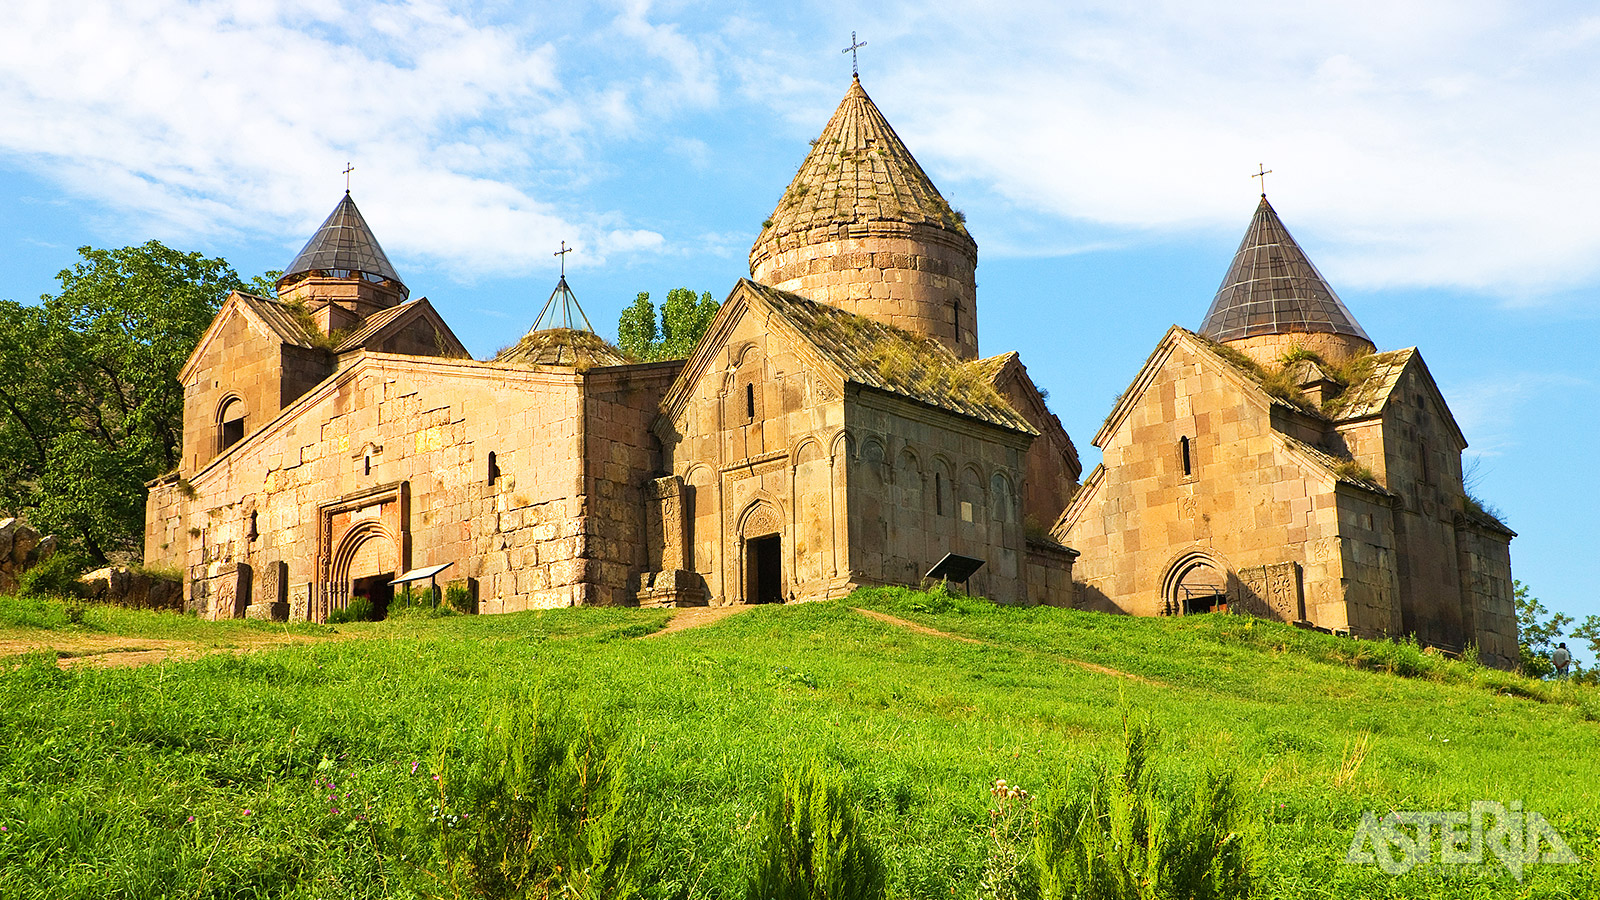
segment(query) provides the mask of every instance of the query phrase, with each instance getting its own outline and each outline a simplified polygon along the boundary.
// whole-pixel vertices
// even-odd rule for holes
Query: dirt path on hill
[[[942,631],[881,612],[855,607],[855,611],[869,617],[916,633],[966,643],[1018,651],[1035,655],[1042,655],[1058,661],[1102,674],[1134,680],[1145,684],[1158,685],[1163,683],[1135,674],[1085,661],[1052,654],[1041,654],[1025,648],[1010,647]]]
[[[679,609],[662,629],[644,637],[653,638],[711,624],[752,607],[745,605],[730,605],[718,607],[687,607]]]
[[[191,659],[208,654],[222,652],[241,653],[272,649],[313,641],[338,640],[344,635],[313,636],[264,633],[242,633],[230,636],[224,641],[210,641],[64,632],[52,632],[36,636],[20,637],[0,637],[0,660],[40,651],[56,653],[58,667],[65,669],[80,665],[103,667],[128,667],[155,664],[171,659]]]

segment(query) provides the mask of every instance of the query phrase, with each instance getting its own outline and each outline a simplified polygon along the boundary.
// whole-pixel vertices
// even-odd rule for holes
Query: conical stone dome
[[[1318,353],[1333,363],[1372,351],[1375,346],[1291,235],[1264,195],[1198,333],[1205,337],[1234,346],[1266,365],[1275,363],[1289,348],[1298,346]]]
[[[752,247],[750,261],[753,280],[861,314],[941,341],[961,358],[976,358],[978,351],[974,275],[977,250],[960,214],[950,207],[856,78],[812,148]]]

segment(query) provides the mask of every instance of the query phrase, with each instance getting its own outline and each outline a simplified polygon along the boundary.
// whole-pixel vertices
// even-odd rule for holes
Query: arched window
[[[996,472],[991,476],[990,485],[991,516],[993,520],[1003,523],[1012,522],[1014,505],[1010,483],[1003,474]]]
[[[218,454],[242,440],[245,434],[246,410],[244,402],[239,397],[231,397],[223,403],[218,416]]]
[[[755,417],[755,394],[753,381],[746,384],[746,418],[753,421]]]
[[[487,458],[487,476],[486,480],[488,486],[494,486],[500,474],[500,470],[497,464],[497,459],[495,451],[489,451]]]
[[[1183,476],[1187,477],[1193,474],[1191,451],[1191,443],[1189,438],[1187,436],[1180,438],[1180,453]]]

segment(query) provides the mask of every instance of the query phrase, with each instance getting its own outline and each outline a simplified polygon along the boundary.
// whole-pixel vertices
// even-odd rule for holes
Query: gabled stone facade
[[[1054,527],[1055,538],[1083,554],[1075,570],[1082,606],[1147,615],[1173,615],[1227,608],[1365,637],[1411,635],[1424,644],[1458,653],[1474,645],[1484,663],[1511,668],[1518,658],[1509,556],[1511,532],[1465,495],[1460,467],[1465,440],[1416,348],[1379,354],[1264,200],[1202,328],[1223,343],[1174,327],[1167,333],[1094,439],[1104,458]]]

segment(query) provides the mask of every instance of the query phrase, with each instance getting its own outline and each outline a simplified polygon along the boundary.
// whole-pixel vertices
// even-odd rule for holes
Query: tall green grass
[[[835,603],[756,608],[703,628],[643,641],[671,615],[664,611],[587,609],[304,627],[295,646],[128,669],[58,668],[50,653],[0,663],[0,897],[328,897],[489,896],[496,866],[559,890],[525,836],[556,834],[544,795],[608,797],[618,784],[629,811],[602,828],[587,813],[565,840],[566,859],[606,859],[627,837],[627,879],[640,898],[745,898],[762,843],[773,785],[811,760],[850,787],[855,833],[878,849],[888,898],[972,897],[1004,861],[996,850],[996,779],[1031,792],[1019,824],[1086,790],[1125,753],[1123,715],[1147,716],[1163,730],[1150,755],[1156,799],[1199,804],[1212,765],[1238,773],[1233,785],[1259,836],[1253,878],[1256,897],[1600,897],[1600,775],[1592,763],[1600,738],[1593,688],[1486,679],[1461,663],[1425,655],[1416,671],[1355,660],[1399,651],[1223,615],[1159,621],[1048,609],[1017,610],[908,592],[879,592],[851,598],[980,643],[912,633]],[[1422,867],[1400,877],[1344,861],[1363,811],[1464,809],[1474,799],[1517,801],[1544,816],[1585,862],[1527,868],[1520,883],[1502,866]],[[76,632],[187,637],[224,648],[268,626],[90,607],[83,625],[59,622],[53,608],[0,602],[5,638],[70,639]],[[625,778],[573,779],[583,758],[625,760]],[[496,818],[531,851],[525,857],[471,830]],[[1195,830],[1211,816],[1177,816]],[[540,782],[551,766],[570,774]]]

